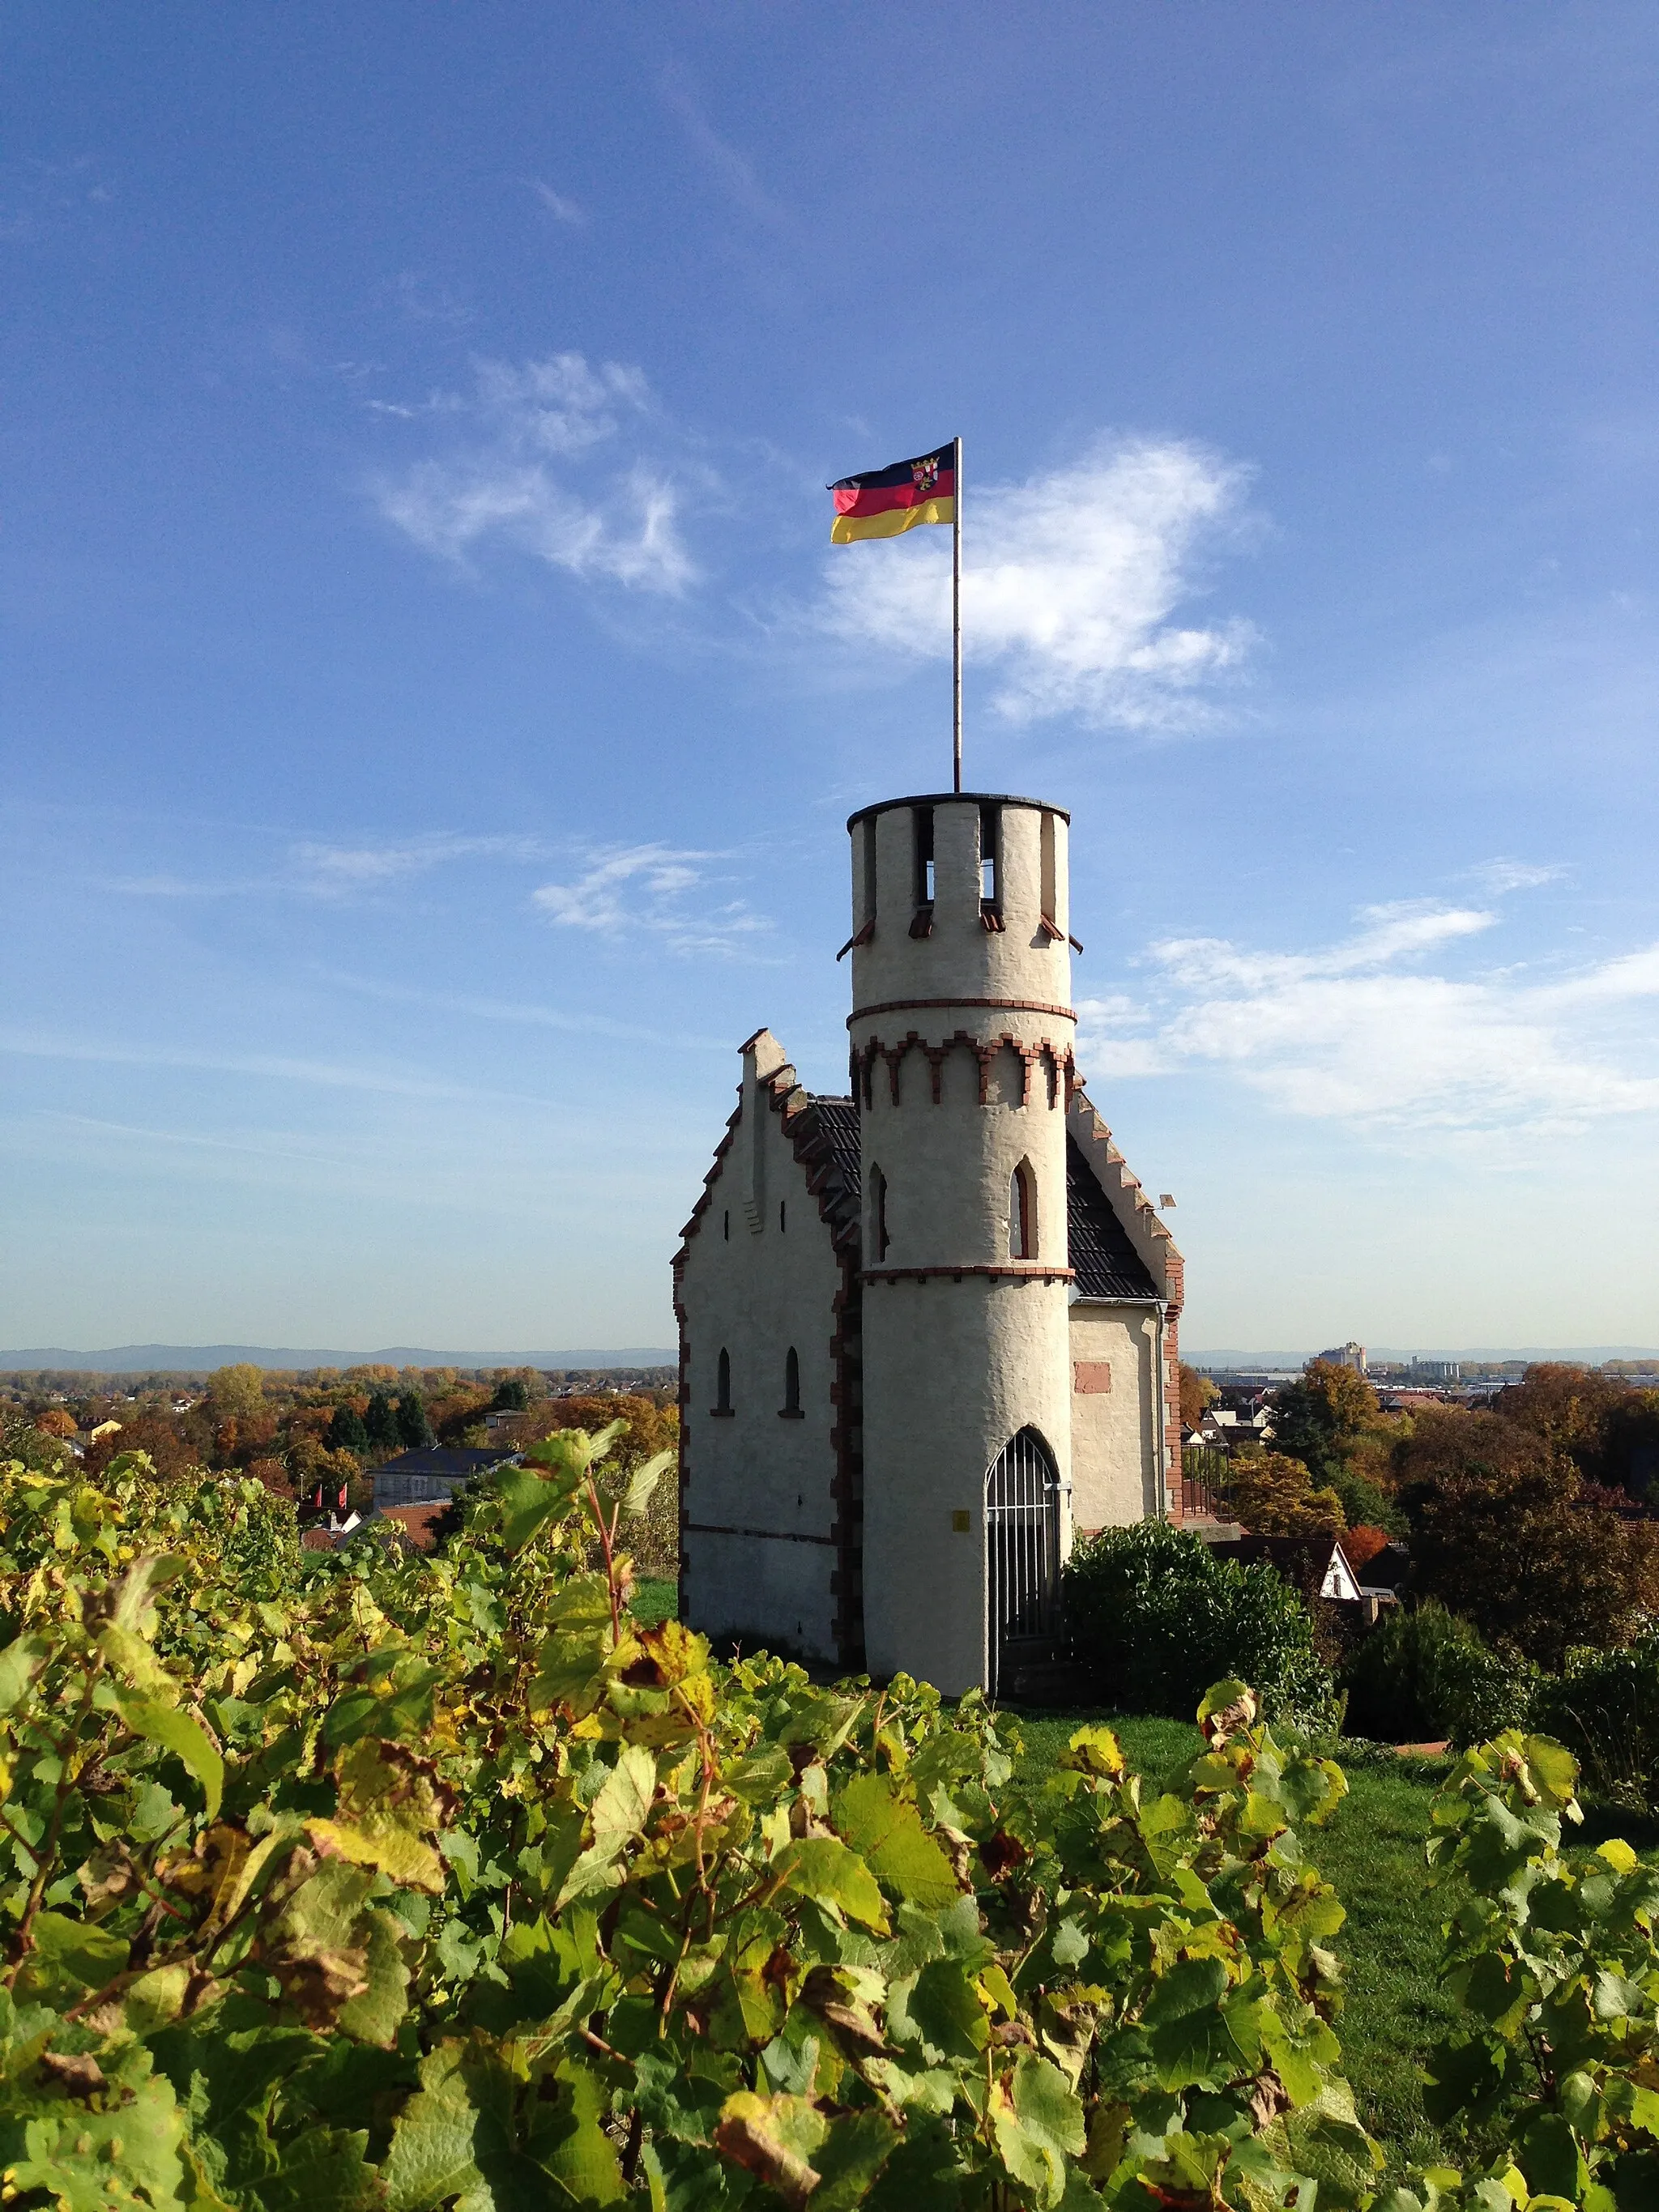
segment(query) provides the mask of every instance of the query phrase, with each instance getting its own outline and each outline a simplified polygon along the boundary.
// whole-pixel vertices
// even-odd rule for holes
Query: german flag
[[[953,524],[956,514],[956,441],[933,452],[865,474],[848,477],[829,486],[835,500],[836,517],[832,528],[832,543],[842,544],[899,534],[920,524]]]

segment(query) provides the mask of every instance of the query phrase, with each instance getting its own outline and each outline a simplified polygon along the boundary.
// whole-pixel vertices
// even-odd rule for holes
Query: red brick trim
[[[958,1047],[975,1055],[979,1072],[979,1104],[989,1105],[991,1076],[997,1057],[1006,1048],[1023,1060],[1022,1106],[1032,1104],[1036,1065],[1044,1064],[1048,1105],[1053,1109],[1063,1098],[1067,1107],[1083,1083],[1070,1044],[1056,1044],[1046,1036],[1030,1042],[1007,1031],[987,1039],[960,1029],[938,1043],[928,1043],[914,1029],[894,1044],[874,1036],[852,1046],[850,1072],[854,1093],[867,1111],[873,1107],[873,1066],[878,1058],[887,1064],[890,1103],[900,1104],[900,1074],[904,1056],[914,1048],[929,1061],[932,1103],[942,1103],[942,1065],[948,1052]]]
[[[862,1271],[865,1282],[925,1281],[941,1279],[960,1280],[968,1276],[1049,1282],[1074,1280],[1076,1272],[1069,1267],[1055,1267],[1039,1262],[1010,1262],[1006,1263],[963,1263],[915,1267],[872,1268]]]
[[[942,998],[916,998],[896,1001],[880,1002],[857,1008],[847,1019],[847,1027],[861,1019],[889,1012],[914,1010],[975,1007],[1008,1011],[1032,1012],[1074,1021],[1078,1018],[1074,1008],[1064,1005],[1006,998],[971,997],[945,997]]]

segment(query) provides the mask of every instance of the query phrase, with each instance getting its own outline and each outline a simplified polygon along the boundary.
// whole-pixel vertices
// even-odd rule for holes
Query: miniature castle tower
[[[859,1107],[863,1259],[863,1610],[866,1665],[879,1676],[902,1667],[952,1693],[998,1678],[997,1638],[1042,1639],[1060,1558],[1069,1542],[1072,1372],[1068,1337],[1067,1111],[1076,1079],[1068,938],[1066,811],[1023,798],[952,793],[890,801],[853,815],[853,1089]]]
[[[1060,1565],[1073,1533],[1205,1508],[1181,1478],[1176,1323],[1183,1297],[1181,1255],[1080,1084],[1073,1054],[1066,811],[1026,799],[957,793],[893,800],[854,814],[849,1095],[811,1094],[769,1029],[744,1042],[739,1094],[673,1263],[681,1367],[681,1619],[730,1645],[768,1645],[842,1671],[909,1672],[954,1694],[978,1684],[1004,1696],[1054,1652]]]

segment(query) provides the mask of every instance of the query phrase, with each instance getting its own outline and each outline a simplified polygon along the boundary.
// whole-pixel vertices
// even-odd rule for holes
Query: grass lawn
[[[642,1577],[635,1583],[629,1600],[629,1609],[643,1626],[653,1626],[678,1615],[678,1585],[674,1580]]]

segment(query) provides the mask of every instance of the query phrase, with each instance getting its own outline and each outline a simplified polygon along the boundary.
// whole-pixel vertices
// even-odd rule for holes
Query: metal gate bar
[[[988,1686],[994,1697],[1008,1685],[1019,1664],[1052,1657],[1058,1617],[1061,1492],[1057,1469],[1044,1442],[1034,1429],[1019,1431],[993,1462],[986,1479],[987,1583]]]

